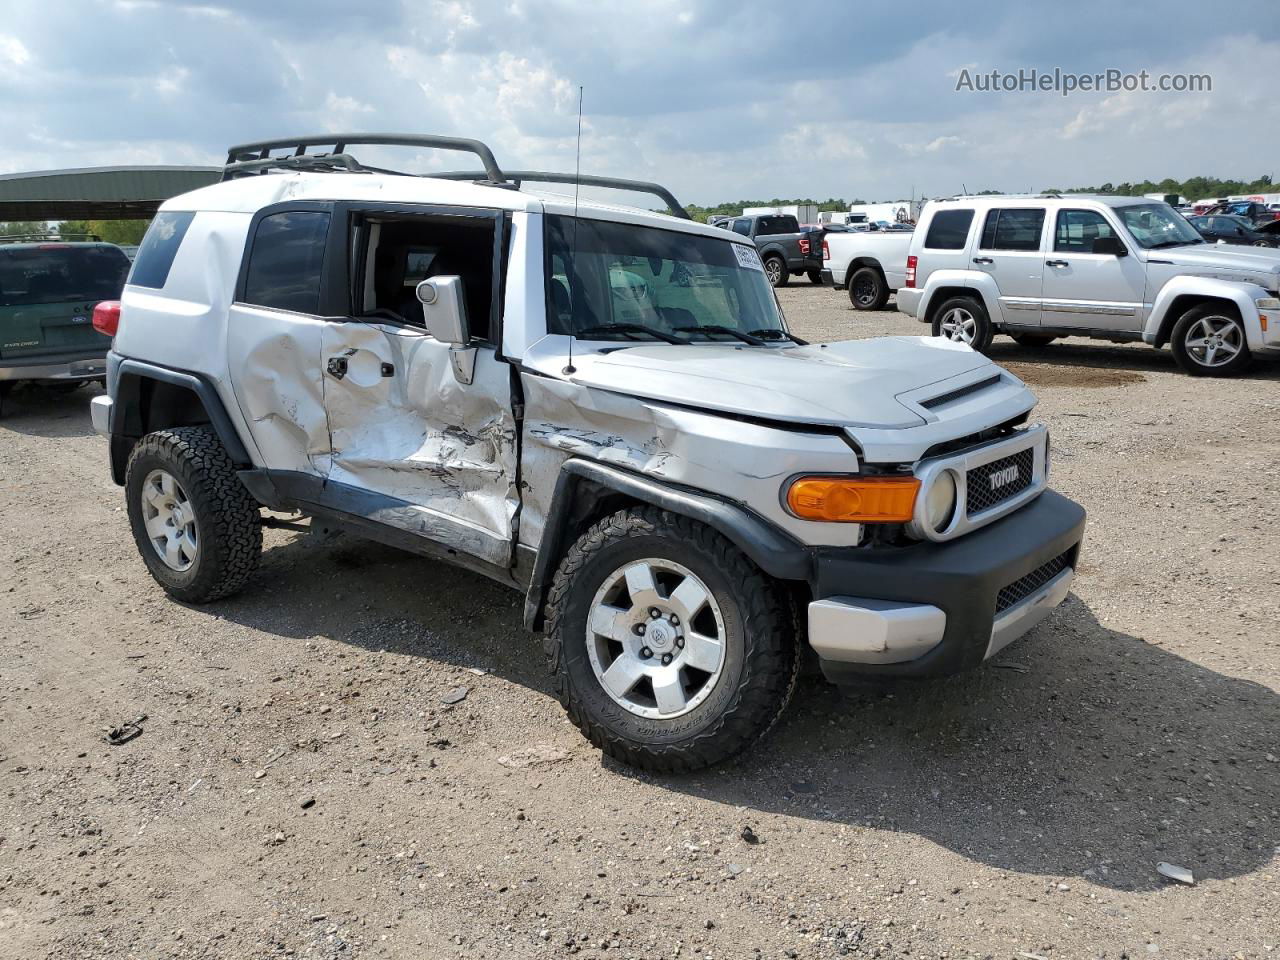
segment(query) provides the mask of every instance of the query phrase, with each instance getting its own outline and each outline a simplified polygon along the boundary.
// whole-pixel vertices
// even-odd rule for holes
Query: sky
[[[648,0],[644,3],[422,0],[3,0],[0,44],[0,172],[117,164],[220,164],[228,145],[261,138],[342,131],[434,133],[482,138],[507,168],[573,170],[579,85],[583,86],[581,172],[660,181],[685,202],[707,205],[738,199],[811,196],[883,200],[991,189],[1010,192],[1170,177],[1280,178],[1280,37],[1275,0],[1168,0],[1146,3],[1035,0],[767,3],[754,0]],[[955,89],[962,76],[1033,69],[1081,74],[1106,71],[1209,74],[1211,92],[983,92]],[[409,151],[396,161],[416,171],[459,166],[457,159]]]

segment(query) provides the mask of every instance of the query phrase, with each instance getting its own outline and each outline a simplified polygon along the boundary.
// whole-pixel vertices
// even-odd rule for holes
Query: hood
[[[574,356],[573,382],[609,391],[707,409],[788,422],[847,427],[906,428],[927,423],[920,400],[928,387],[986,367],[995,375],[1000,370],[985,357],[963,345],[932,337],[888,337],[828,344],[787,347],[753,347],[709,342],[686,345],[650,344],[590,350]],[[529,356],[525,362],[561,376],[564,360],[559,348],[540,358]],[[938,388],[941,395],[954,385]]]
[[[1190,267],[1195,274],[1231,280],[1246,279],[1255,279],[1268,274],[1271,281],[1263,285],[1274,291],[1277,278],[1280,278],[1280,249],[1273,248],[1211,243],[1206,244],[1148,251],[1149,260],[1161,260],[1170,262],[1180,267]]]

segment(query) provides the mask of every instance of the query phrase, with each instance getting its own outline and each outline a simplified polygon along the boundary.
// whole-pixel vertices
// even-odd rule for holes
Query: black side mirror
[[[1119,238],[1112,236],[1095,238],[1092,243],[1091,252],[1097,254],[1112,255],[1118,257],[1127,256],[1128,252]]]

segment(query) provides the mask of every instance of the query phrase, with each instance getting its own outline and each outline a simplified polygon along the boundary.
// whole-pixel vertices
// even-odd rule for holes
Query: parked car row
[[[905,246],[893,247],[889,238],[852,235],[826,237],[826,270],[835,286],[847,288],[855,309],[883,307],[887,290],[897,290],[897,309],[931,325],[933,334],[984,352],[997,334],[1006,334],[1025,346],[1042,347],[1063,336],[1082,336],[1116,342],[1144,342],[1158,348],[1168,344],[1180,368],[1193,375],[1224,376],[1241,372],[1253,356],[1280,356],[1280,252],[1267,243],[1244,251],[1210,243],[1182,216],[1165,203],[1130,197],[1044,195],[963,197],[929,203]]]

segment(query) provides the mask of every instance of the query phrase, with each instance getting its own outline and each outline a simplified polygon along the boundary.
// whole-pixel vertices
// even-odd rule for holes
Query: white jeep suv
[[[435,137],[350,135],[251,144],[230,150],[224,182],[167,201],[149,229],[119,304],[101,306],[99,323],[115,332],[108,367],[109,395],[93,400],[94,424],[109,437],[110,462],[141,556],[163,589],[184,602],[211,602],[243,587],[259,558],[263,526],[291,511],[387,544],[459,564],[524,592],[526,626],[544,632],[548,666],[571,719],[610,755],[656,771],[690,770],[740,752],[772,724],[788,700],[806,642],[835,683],[863,674],[938,675],[976,666],[1039,622],[1068,594],[1083,534],[1084,510],[1049,489],[1047,429],[1026,423],[1036,400],[1020,381],[965,346],[923,336],[808,346],[791,335],[750,240],[690,221],[670,193],[657,185],[583,177],[578,182],[650,192],[676,215],[531,194],[521,183],[575,179],[572,175],[503,172],[483,143]],[[471,151],[483,160],[483,172],[411,176],[363,166],[348,150],[365,142]]]
[[[1082,336],[1119,342],[1142,341],[1159,348],[1168,343],[1179,366],[1192,375],[1226,376],[1240,372],[1253,356],[1280,356],[1280,250],[1209,245],[1187,221],[1167,204],[1142,198],[1072,195],[1030,197],[982,196],[930,202],[912,236],[905,284],[897,293],[898,309],[932,325],[933,333],[984,351],[996,333],[1007,333],[1023,345],[1040,347],[1064,336]]]

